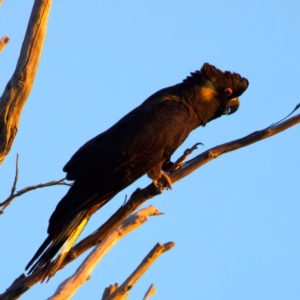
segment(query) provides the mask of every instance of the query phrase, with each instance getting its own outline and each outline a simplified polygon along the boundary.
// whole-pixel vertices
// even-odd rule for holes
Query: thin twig
[[[289,117],[297,110],[300,108],[300,103],[298,104],[297,104],[293,111],[290,113],[285,117],[279,121],[271,125],[271,127],[278,125],[280,123],[281,123]]]
[[[11,195],[9,196],[13,196],[15,192],[16,188],[16,186],[18,179],[18,159],[19,157],[17,153],[16,160],[16,170],[15,177],[12,189],[11,190]]]
[[[22,195],[28,192],[36,189],[41,188],[58,185],[63,185],[70,186],[72,185],[66,182],[65,181],[66,178],[64,178],[60,180],[56,180],[45,183],[41,183],[37,185],[26,187],[19,191],[15,193],[14,193],[16,189],[16,185],[18,177],[18,168],[16,165],[16,174],[13,186],[10,195],[4,202],[0,203],[0,207],[2,207],[0,211],[0,214],[3,214],[6,207],[9,206],[13,199]]]

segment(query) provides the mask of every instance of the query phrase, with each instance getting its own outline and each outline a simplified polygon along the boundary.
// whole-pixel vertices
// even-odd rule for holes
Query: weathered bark
[[[31,91],[38,66],[46,33],[47,24],[51,6],[53,0],[35,0],[20,54],[15,70],[11,78],[7,84],[3,93],[0,99],[0,164],[1,164],[10,150],[13,142],[18,130],[18,126],[22,110],[26,102]]]

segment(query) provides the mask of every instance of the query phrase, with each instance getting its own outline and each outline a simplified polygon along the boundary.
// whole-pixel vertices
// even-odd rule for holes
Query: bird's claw
[[[184,151],[184,155],[187,156],[191,154],[194,150],[198,149],[198,147],[196,146],[201,145],[205,145],[202,143],[196,143],[196,144],[192,146],[193,147],[187,149]]]
[[[172,189],[172,182],[170,178],[166,173],[162,172],[161,173],[160,178],[157,180],[153,180],[154,185],[158,188],[159,188],[161,192],[165,189],[163,188]]]
[[[196,143],[196,144],[192,146],[192,147],[185,150],[183,155],[177,159],[177,160],[171,167],[168,171],[168,173],[171,173],[177,170],[182,167],[183,164],[186,159],[194,150],[198,149],[198,145],[205,145],[202,143]]]

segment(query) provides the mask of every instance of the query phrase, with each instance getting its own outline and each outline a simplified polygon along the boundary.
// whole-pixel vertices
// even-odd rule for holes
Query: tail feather
[[[82,221],[79,225],[70,235],[63,245],[63,246],[54,261],[46,267],[46,272],[42,272],[42,277],[43,277],[42,281],[46,280],[47,281],[53,276],[54,276],[59,267],[70,250],[75,243],[88,221],[88,219],[86,218],[82,220]]]
[[[71,222],[65,226],[59,231],[54,236],[50,234],[43,243],[30,261],[26,267],[26,271],[36,260],[36,262],[30,269],[28,273],[29,274],[40,268],[44,267],[44,271],[40,274],[39,278],[43,281],[47,278],[47,281],[55,274],[63,260],[74,244],[76,240],[84,228],[88,221],[89,217],[86,210],[85,210],[75,215]],[[60,252],[52,263],[50,263],[54,256],[56,255],[60,248],[61,248]]]
[[[48,236],[43,243],[39,248],[33,257],[29,262],[25,268],[26,271],[37,259],[47,248],[51,242],[52,239],[50,235],[48,235]],[[33,271],[31,270],[28,272],[30,273]],[[34,267],[36,264],[33,266]]]

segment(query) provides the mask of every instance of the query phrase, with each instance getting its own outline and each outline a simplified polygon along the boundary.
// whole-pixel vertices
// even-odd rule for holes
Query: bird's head
[[[239,97],[247,88],[249,84],[248,80],[242,77],[238,74],[227,71],[223,72],[206,62],[200,70],[192,73],[184,82],[192,84],[195,94],[193,107],[202,121],[202,125],[204,125],[208,122],[225,114],[228,115],[233,114],[239,108],[240,102]]]
[[[237,73],[232,73],[228,71],[223,72],[211,65],[207,63],[202,66],[201,72],[204,77],[204,89],[207,89],[207,93],[209,93],[219,100],[220,104],[221,104],[220,108],[226,108],[220,113],[224,114],[229,115],[237,111],[238,107],[239,109],[240,102],[239,98],[247,88],[249,84],[248,80],[242,77]]]

